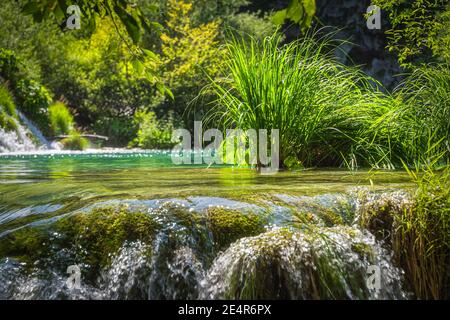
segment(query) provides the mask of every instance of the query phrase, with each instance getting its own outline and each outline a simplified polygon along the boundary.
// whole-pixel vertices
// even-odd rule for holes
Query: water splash
[[[260,205],[213,197],[189,197],[185,199],[137,200],[123,201],[127,209],[105,224],[104,219],[70,220],[68,226],[84,221],[84,225],[76,226],[65,233],[53,228],[57,220],[48,220],[48,229],[42,224],[26,228],[42,228],[38,243],[39,247],[32,249],[43,253],[30,262],[22,262],[12,256],[0,257],[0,299],[334,299],[406,299],[410,297],[404,289],[404,272],[394,264],[390,251],[372,233],[359,227],[355,221],[363,201],[373,202],[378,196],[359,198],[351,193],[346,196],[342,194],[295,198],[283,195],[274,196],[289,204],[284,206],[278,201],[276,205],[266,198]],[[208,213],[211,207],[251,214],[263,215],[270,223],[256,235],[248,232],[218,251],[216,245],[214,221],[210,220]],[[145,225],[134,217],[144,217],[153,224],[154,236],[127,240],[115,251],[109,251],[110,261],[97,270],[91,263],[98,247],[90,245],[92,236],[87,229],[105,228],[109,230],[109,223],[127,225],[127,235],[136,234],[135,229]],[[76,290],[67,288],[67,265],[78,264],[82,271],[82,287]],[[374,265],[381,269],[380,289],[367,287],[368,268]],[[219,222],[223,234],[236,235],[237,224],[226,225],[227,219]],[[334,224],[324,218],[322,206],[343,217]],[[90,208],[63,217],[58,221],[92,214]],[[119,206],[120,200],[95,205],[96,211],[105,206]],[[299,215],[309,216],[312,212],[316,215],[309,223],[299,222]],[[115,240],[115,233],[100,231],[105,236]],[[283,218],[279,220],[280,207],[284,207]],[[16,241],[13,233],[5,236]],[[270,219],[273,214],[278,219]],[[403,199],[395,195],[394,199]]]
[[[17,121],[14,119],[16,123],[18,129],[6,132],[3,128],[0,128],[0,153],[11,152],[22,152],[33,151],[37,149],[37,148],[33,141],[29,138],[27,130]]]
[[[33,122],[26,117],[23,113],[17,110],[20,122],[14,119],[17,129],[7,132],[2,128],[0,128],[0,153],[17,153],[30,152],[42,150],[60,150],[61,146],[57,143],[48,141],[40,130],[35,126]],[[31,137],[33,137],[35,142]]]
[[[281,229],[273,230],[255,237],[241,239],[217,258],[202,284],[204,288],[201,298],[206,299],[404,299],[408,297],[402,289],[403,272],[394,266],[389,255],[374,239],[372,235],[352,228],[339,227],[330,229],[315,229],[312,233],[296,232]],[[366,286],[367,271],[370,265],[378,265],[382,271],[380,291]]]

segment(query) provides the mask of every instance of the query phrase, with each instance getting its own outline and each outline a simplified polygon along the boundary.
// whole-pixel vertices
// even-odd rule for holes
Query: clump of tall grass
[[[74,131],[72,133],[65,138],[61,140],[61,144],[63,145],[64,149],[75,150],[84,150],[88,148],[89,146],[89,141],[85,138],[81,136],[78,132]]]
[[[53,134],[58,135],[64,135],[69,134],[73,130],[73,126],[74,120],[69,110],[63,102],[57,102],[52,105],[48,108],[49,114],[50,126]]]
[[[406,79],[402,86],[397,91],[397,95],[404,100],[404,106],[397,111],[396,122],[402,129],[396,133],[401,136],[398,140],[406,155],[411,159],[419,159],[426,153],[433,149],[435,154],[430,156],[435,157],[444,152],[444,155],[440,161],[450,163],[450,65],[443,64],[438,66],[429,65],[420,67],[414,70]]]
[[[380,130],[376,123],[391,107],[392,100],[374,88],[374,80],[356,69],[345,66],[336,61],[330,51],[331,41],[324,39],[317,41],[312,36],[283,45],[281,36],[276,35],[261,40],[233,38],[227,46],[227,57],[223,72],[228,76],[212,82],[207,93],[213,92],[217,98],[210,116],[226,128],[255,129],[280,129],[280,161],[294,156],[307,166],[316,165],[353,165],[392,166],[388,132]]]
[[[416,164],[415,170],[404,166],[417,186],[413,194],[407,196],[400,194],[386,194],[368,202],[363,206],[360,223],[362,227],[371,231],[380,240],[384,240],[386,245],[392,249],[396,263],[404,269],[408,286],[418,299],[449,299],[449,280],[448,265],[450,261],[450,164],[440,170],[434,170],[441,157],[433,157]]]
[[[412,210],[405,210],[402,215],[397,217],[397,225],[393,246],[400,263],[404,269],[415,294],[419,299],[449,299],[449,277],[448,268],[450,261],[450,241],[449,237],[450,225],[450,164],[445,169],[438,171],[433,170],[435,163],[430,163],[427,167],[408,171],[411,176],[418,185]]]

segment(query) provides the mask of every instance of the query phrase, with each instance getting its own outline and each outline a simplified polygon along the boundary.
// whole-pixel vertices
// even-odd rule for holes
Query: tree
[[[139,6],[133,4],[126,0],[79,0],[75,3],[80,9],[82,17],[87,21],[88,25],[95,25],[98,18],[102,18],[108,16],[114,19],[118,17],[120,21],[125,27],[130,37],[136,45],[141,38],[142,28],[149,31],[155,28],[162,28],[157,22],[149,21],[142,12]],[[54,18],[63,26],[68,17],[67,9],[74,1],[58,0],[48,0],[44,1],[36,0],[27,0],[22,8],[23,12],[32,15],[35,21],[40,22],[45,19]]]
[[[214,77],[218,74],[222,60],[223,50],[219,44],[219,28],[221,21],[218,19],[205,23],[195,25],[192,20],[192,2],[188,2],[181,0],[168,0],[168,19],[166,23],[166,30],[161,36],[161,52],[162,50],[160,69],[161,76],[166,85],[171,88],[174,93],[174,100],[168,101],[164,101],[160,106],[174,110],[179,115],[183,115],[189,104],[198,94],[201,89],[209,83],[208,77]]]
[[[436,60],[441,62],[450,60],[450,52],[448,49],[450,45],[450,6],[446,0],[413,0],[409,1],[399,0],[375,0],[374,3],[379,6],[388,13],[392,28],[385,33],[388,35],[389,42],[388,49],[398,55],[398,60],[403,67],[411,67],[413,63],[420,62],[428,62],[431,60]]]

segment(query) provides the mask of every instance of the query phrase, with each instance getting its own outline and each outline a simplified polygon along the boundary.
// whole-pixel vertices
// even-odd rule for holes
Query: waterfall
[[[357,194],[339,195],[322,195],[315,197],[277,197],[292,203],[291,208],[284,207],[287,219],[280,219],[280,210],[268,199],[269,212],[257,205],[218,197],[190,197],[185,199],[125,200],[101,202],[77,212],[68,213],[56,220],[52,218],[34,225],[28,225],[33,231],[18,229],[0,235],[0,241],[12,241],[15,245],[4,260],[0,255],[0,299],[256,299],[408,299],[411,295],[404,289],[404,271],[397,265],[389,248],[371,233],[354,223],[359,217],[361,205],[369,205],[390,197],[398,198],[399,194],[388,193],[379,198],[375,195],[373,200],[359,199]],[[67,265],[79,265],[84,275],[78,289],[72,290],[67,284]],[[25,263],[15,258],[28,244],[24,241],[30,237],[37,237],[39,245],[32,248],[37,252]],[[379,286],[368,285],[368,269],[379,267]],[[120,231],[125,224],[129,233]],[[27,262],[34,268],[27,272]],[[23,236],[18,238],[14,235],[17,231]],[[122,232],[118,243],[118,233],[111,230]],[[308,220],[297,220],[308,216]],[[402,203],[408,199],[399,198]],[[299,211],[292,209],[296,205]]]
[[[59,149],[57,144],[49,142],[38,128],[21,112],[17,110],[20,122],[14,119],[17,129],[15,130],[7,131],[3,128],[0,128],[0,153],[13,152],[20,152],[35,151],[45,149]],[[35,137],[35,142],[31,137]]]
[[[16,120],[14,119],[15,123],[16,121],[17,129],[15,130],[7,131],[3,128],[0,128],[0,153],[9,152],[14,152],[31,151],[36,150],[36,146],[27,134],[27,130]]]
[[[32,121],[27,118],[23,113],[17,110],[17,113],[21,121],[28,129],[39,142],[40,144],[46,148],[50,148],[51,144],[45,137],[39,129],[34,125]]]

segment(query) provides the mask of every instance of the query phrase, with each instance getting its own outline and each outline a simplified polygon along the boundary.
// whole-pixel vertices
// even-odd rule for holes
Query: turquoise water
[[[159,151],[147,152],[86,153],[0,156],[0,231],[6,228],[1,226],[2,216],[8,215],[8,221],[16,215],[18,221],[32,215],[39,219],[49,213],[53,215],[55,211],[62,212],[83,207],[99,201],[110,199],[155,199],[194,196],[217,196],[236,199],[274,193],[302,195],[314,195],[324,193],[344,192],[350,188],[357,186],[372,186],[376,189],[386,189],[408,187],[410,179],[405,173],[392,171],[360,171],[352,172],[345,170],[308,170],[293,172],[282,171],[274,175],[262,175],[252,169],[227,166],[209,168],[205,165],[177,166],[172,164],[169,152]]]

